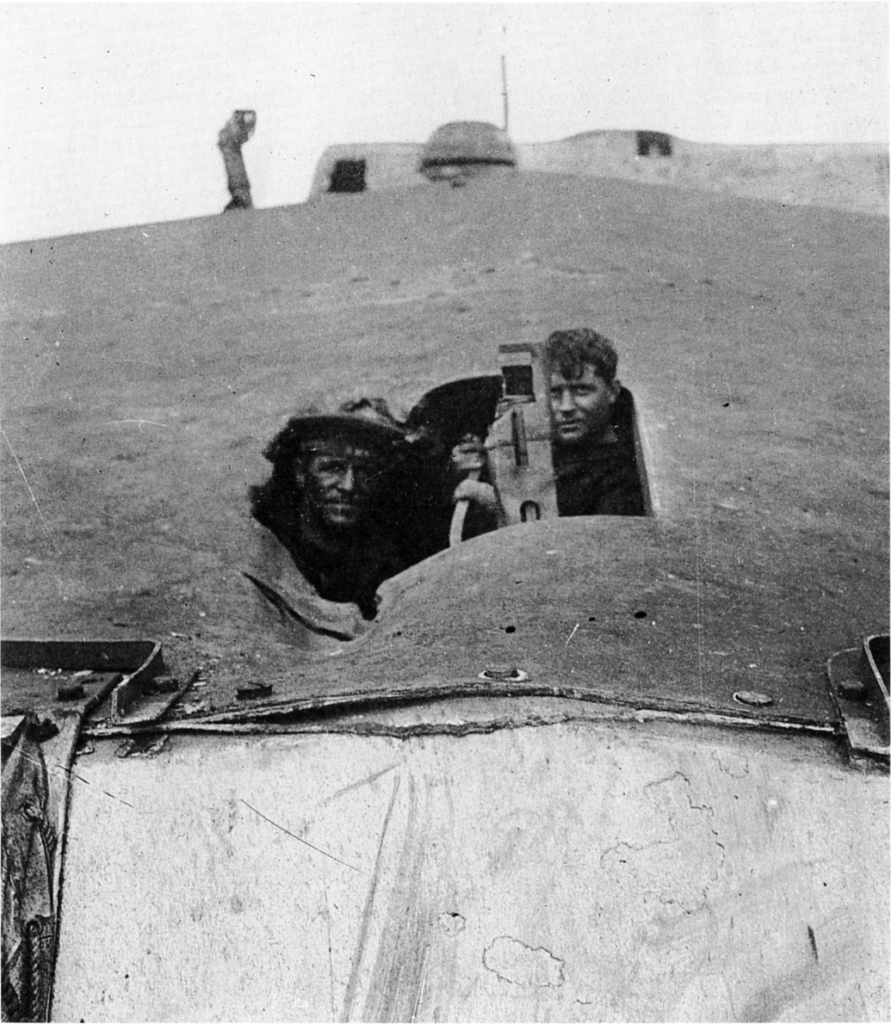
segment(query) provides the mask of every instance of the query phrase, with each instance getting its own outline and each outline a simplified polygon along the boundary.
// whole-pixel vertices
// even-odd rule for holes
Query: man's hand
[[[218,134],[218,145],[222,148],[228,148],[238,149],[249,140],[256,126],[256,115],[254,111],[242,110],[236,110]]]
[[[456,477],[464,477],[473,472],[479,473],[486,466],[486,457],[482,439],[472,434],[467,434],[462,439],[451,451],[451,468]]]
[[[493,487],[489,484],[474,480],[467,479],[462,481],[454,491],[452,501],[456,503],[463,500],[474,503],[489,512],[496,513],[498,508],[496,493]]]

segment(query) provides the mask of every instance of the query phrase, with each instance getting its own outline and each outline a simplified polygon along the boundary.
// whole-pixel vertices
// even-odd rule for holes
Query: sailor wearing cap
[[[345,403],[333,415],[308,414],[293,416],[263,451],[273,468],[268,482],[250,489],[251,511],[259,537],[259,550],[253,564],[243,573],[254,585],[264,610],[290,631],[305,635],[306,631],[340,640],[352,639],[366,631],[377,610],[379,585],[406,566],[399,548],[384,526],[380,500],[398,460],[404,435],[381,402],[365,401]]]

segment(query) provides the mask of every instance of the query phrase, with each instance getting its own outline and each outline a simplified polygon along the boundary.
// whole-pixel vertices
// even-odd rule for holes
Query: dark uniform
[[[633,455],[623,443],[589,445],[580,451],[554,444],[553,456],[558,512],[561,517],[593,515],[625,515],[640,516],[644,514],[643,497]]]
[[[280,540],[277,534],[254,519],[252,523],[255,537],[252,557],[242,569],[243,577],[249,582],[254,602],[257,625],[278,631],[281,638],[301,646],[316,647],[328,640],[342,641],[355,639],[367,631],[377,610],[386,579],[400,571],[403,566],[394,545],[383,537],[376,544],[370,537],[371,553],[357,562],[346,558],[339,567],[325,566],[302,550],[295,559],[293,551]]]
[[[314,544],[304,538],[289,536],[285,528],[276,530],[274,524],[262,524],[268,526],[287,551],[294,565],[319,596],[330,602],[356,604],[365,620],[374,618],[377,607],[376,592],[383,581],[399,572],[405,565],[399,549],[391,538],[372,526],[354,535],[336,549]]]

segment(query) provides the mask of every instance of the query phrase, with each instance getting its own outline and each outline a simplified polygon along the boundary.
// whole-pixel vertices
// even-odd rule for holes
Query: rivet
[[[514,666],[507,664],[495,664],[486,667],[483,672],[479,674],[478,678],[491,681],[505,681],[516,682],[528,680],[528,674],[524,671]]]
[[[867,695],[866,687],[862,681],[857,679],[848,679],[840,682],[837,688],[839,695],[845,699],[850,701],[857,702],[863,701]]]
[[[60,701],[70,701],[82,699],[85,695],[84,686],[80,680],[71,682],[60,682],[57,689],[57,699]]]
[[[766,706],[774,704],[774,699],[763,693],[751,691],[740,691],[733,694],[733,699],[740,704],[755,706]]]
[[[179,681],[176,677],[167,675],[162,675],[151,680],[150,687],[155,693],[168,693],[175,692],[179,687]]]

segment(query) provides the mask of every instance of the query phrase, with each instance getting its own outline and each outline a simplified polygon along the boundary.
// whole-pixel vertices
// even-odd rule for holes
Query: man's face
[[[571,446],[607,440],[611,434],[612,411],[620,386],[618,380],[608,384],[591,365],[585,365],[581,377],[568,379],[558,372],[551,373],[550,383],[550,399],[556,438],[561,444]]]
[[[333,440],[315,443],[295,462],[295,478],[302,491],[306,509],[319,525],[333,530],[348,530],[360,524],[368,512],[380,471],[379,462],[372,452],[352,444]]]

